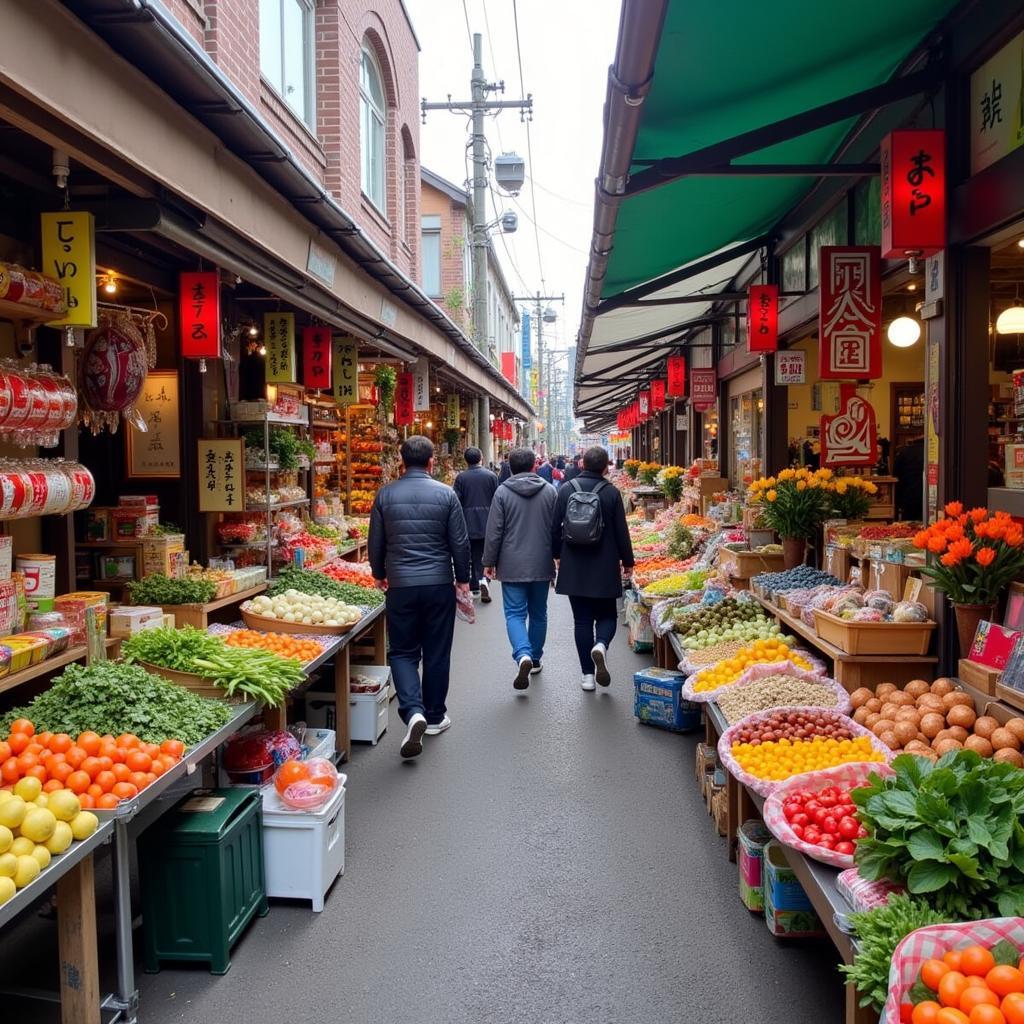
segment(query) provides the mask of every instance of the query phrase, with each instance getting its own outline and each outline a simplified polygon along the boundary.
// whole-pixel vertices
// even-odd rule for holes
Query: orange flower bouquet
[[[959,501],[945,505],[945,516],[917,533],[913,539],[914,546],[927,552],[928,564],[921,572],[932,579],[936,588],[944,593],[956,604],[993,605],[1010,582],[1024,575],[1024,529],[1007,514],[978,507],[966,512]]]

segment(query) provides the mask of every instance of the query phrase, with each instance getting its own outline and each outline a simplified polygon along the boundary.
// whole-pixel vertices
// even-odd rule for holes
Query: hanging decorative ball
[[[103,317],[100,326],[89,334],[78,366],[82,421],[96,434],[105,429],[116,432],[122,415],[128,421],[135,421],[134,404],[143,388],[149,363],[146,341],[141,331],[127,314],[118,311]]]

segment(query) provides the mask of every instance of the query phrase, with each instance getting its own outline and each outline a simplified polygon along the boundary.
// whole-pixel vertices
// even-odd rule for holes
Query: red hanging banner
[[[748,352],[776,352],[778,347],[778,327],[779,305],[778,287],[774,285],[750,285],[748,292],[747,325],[747,336]]]
[[[696,411],[703,412],[714,406],[717,400],[717,377],[715,368],[708,369],[691,369],[690,398]]]
[[[179,313],[182,354],[188,358],[221,358],[220,330],[220,306],[219,275],[217,271],[181,273],[179,277]]]
[[[397,375],[394,412],[396,426],[402,426],[411,425],[415,420],[414,403],[414,375],[410,372],[402,372]]]
[[[667,396],[682,398],[686,396],[686,360],[684,356],[670,356],[667,361]]]
[[[664,409],[666,405],[666,381],[661,379],[652,380],[651,387],[651,401],[652,411],[660,411]]]
[[[879,248],[874,246],[850,247],[826,247],[820,249],[819,379],[874,379],[882,376],[881,315],[881,289]]]
[[[332,387],[331,361],[332,351],[331,327],[322,325],[318,326],[307,326],[302,329],[302,385],[309,389],[326,390]]]
[[[890,133],[882,141],[880,149],[881,183],[881,256],[886,259],[901,259],[911,256],[928,257],[944,249],[946,244],[946,203],[945,134],[944,130],[904,130]]]
[[[840,386],[840,411],[834,416],[822,416],[820,424],[821,463],[825,466],[836,467],[871,466],[877,462],[877,430],[875,412],[870,403],[856,393],[855,385],[848,383]]]

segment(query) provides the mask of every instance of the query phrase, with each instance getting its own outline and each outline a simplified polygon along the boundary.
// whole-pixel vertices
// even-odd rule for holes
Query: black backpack
[[[572,490],[568,497],[563,524],[563,541],[578,546],[592,546],[599,543],[603,534],[604,522],[599,493],[608,483],[602,479],[591,491],[584,491],[576,478],[569,483]]]

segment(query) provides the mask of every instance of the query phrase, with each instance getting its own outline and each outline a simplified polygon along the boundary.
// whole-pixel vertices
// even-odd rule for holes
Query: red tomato
[[[793,817],[790,822],[791,826],[805,827],[811,822],[809,817],[806,813],[802,812]]]
[[[852,856],[855,851],[855,847],[853,843],[847,840],[843,840],[835,844],[834,848],[835,852],[846,855]]]
[[[821,837],[821,830],[815,825],[808,825],[804,830],[804,835],[803,837],[806,842],[813,844],[817,844]]]
[[[856,838],[858,834],[860,826],[856,819],[850,816],[847,816],[840,819],[839,824],[839,832],[843,840],[851,840]]]
[[[799,839],[804,839],[804,829],[802,825],[797,824],[793,824],[790,826],[794,835]]]

